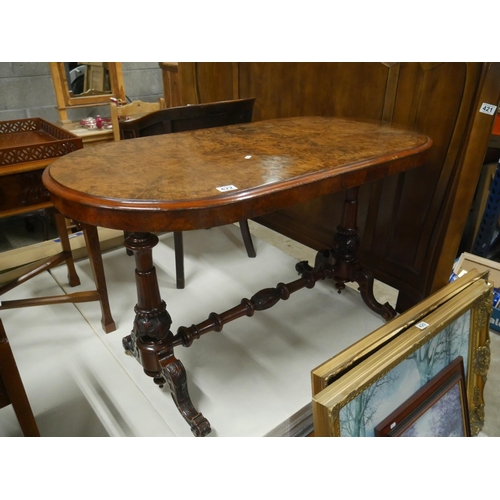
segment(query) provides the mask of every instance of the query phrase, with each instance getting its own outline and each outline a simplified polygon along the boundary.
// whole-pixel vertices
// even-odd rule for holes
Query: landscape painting
[[[374,436],[374,427],[383,420],[420,389],[455,359],[461,355],[464,365],[466,378],[468,365],[471,311],[469,310],[433,337],[384,375],[376,380],[357,396],[340,409],[339,415],[340,425],[340,435],[344,437],[367,437]],[[423,426],[425,421],[419,424]]]
[[[462,403],[460,391],[460,385],[458,381],[441,397],[431,406],[416,420],[398,435],[401,437],[462,437],[466,436],[466,431],[462,411]]]
[[[467,395],[463,363],[463,359],[460,355],[401,405],[384,420],[375,427],[375,436],[382,437],[463,437],[471,435],[468,411]]]

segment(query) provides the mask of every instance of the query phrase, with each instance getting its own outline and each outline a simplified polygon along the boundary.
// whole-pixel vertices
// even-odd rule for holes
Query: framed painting
[[[460,356],[454,360],[397,409],[375,427],[375,437],[467,437],[471,435],[469,421],[463,358]]]
[[[490,358],[489,335],[489,320],[492,308],[493,285],[489,282],[487,273],[475,273],[471,272],[447,286],[448,292],[442,291],[439,304],[433,308],[428,301],[424,308],[425,315],[414,311],[422,305],[416,306],[317,368],[316,374],[320,373],[325,386],[316,393],[313,385],[312,407],[315,436],[375,436],[375,427],[418,391],[456,358],[463,357],[465,382],[471,434],[476,436],[484,422],[484,403],[483,394]]]
[[[409,310],[397,317],[312,370],[311,374],[312,380],[312,392],[314,396],[352,368],[368,357],[374,352],[420,321],[427,315],[441,306],[479,280],[488,280],[488,272],[472,269],[467,274],[439,290]]]

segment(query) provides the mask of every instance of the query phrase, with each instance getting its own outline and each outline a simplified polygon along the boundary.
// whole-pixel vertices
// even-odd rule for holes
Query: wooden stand
[[[41,178],[44,169],[58,158],[82,148],[82,140],[68,131],[42,119],[28,119],[0,122],[0,175],[2,179],[2,187],[5,194],[0,203],[0,217],[26,213],[41,209],[51,210],[54,216],[63,251],[40,262],[35,268],[31,267],[27,272],[0,288],[0,296],[22,284],[35,276],[65,261],[68,268],[68,279],[71,287],[81,284],[76,272],[69,242],[65,218],[52,207],[49,193],[43,185]],[[97,290],[88,292],[81,292],[58,296],[33,298],[0,302],[0,310],[14,308],[48,304],[84,302],[98,300],[101,306],[103,330],[108,333],[116,329],[110,310],[100,248],[95,227],[83,226],[88,251],[91,261]]]

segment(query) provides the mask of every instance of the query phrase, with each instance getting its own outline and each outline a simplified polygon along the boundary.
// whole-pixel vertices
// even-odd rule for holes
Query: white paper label
[[[415,326],[418,328],[422,330],[428,327],[430,325],[427,323],[422,321],[422,322],[419,323]]]
[[[228,186],[223,186],[215,188],[219,191],[222,192],[223,192],[235,190],[239,189],[236,186],[232,185],[226,185]]]
[[[486,103],[483,103],[479,111],[486,114],[493,115],[495,112],[498,106],[490,104]]]

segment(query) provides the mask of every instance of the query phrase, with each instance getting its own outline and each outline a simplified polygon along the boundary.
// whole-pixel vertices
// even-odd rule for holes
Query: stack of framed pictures
[[[327,361],[312,371],[312,406],[315,436],[462,436],[477,435],[484,423],[484,403],[483,394],[490,358],[489,323],[492,307],[493,284],[488,281],[488,273],[472,270],[463,276]]]

